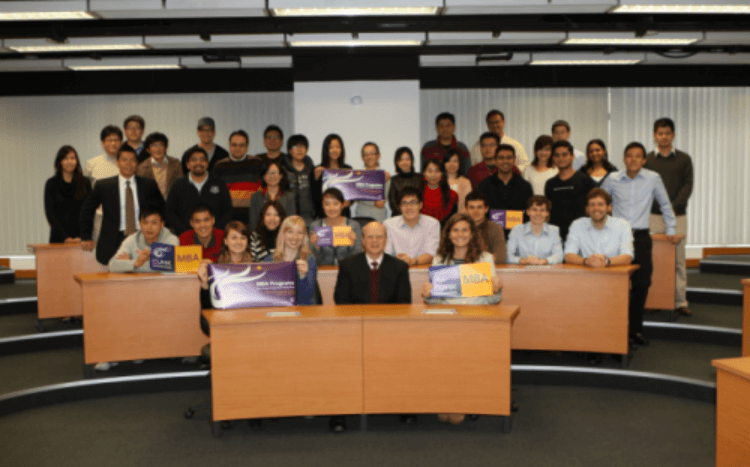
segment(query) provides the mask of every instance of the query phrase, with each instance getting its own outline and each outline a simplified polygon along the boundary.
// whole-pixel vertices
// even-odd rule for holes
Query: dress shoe
[[[692,312],[686,307],[681,307],[675,310],[676,315],[680,315],[688,317],[690,317],[692,316]]]
[[[331,418],[329,426],[331,431],[335,433],[340,433],[346,431],[346,425],[345,418],[340,416],[332,417]]]
[[[649,340],[642,335],[642,333],[638,333],[633,336],[632,335],[632,339],[637,345],[642,346],[648,346],[650,342]]]

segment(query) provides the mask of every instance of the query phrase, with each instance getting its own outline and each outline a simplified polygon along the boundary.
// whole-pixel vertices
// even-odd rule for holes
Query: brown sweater
[[[506,264],[506,244],[504,232],[500,226],[494,222],[486,219],[478,228],[479,237],[483,244],[483,249],[491,253],[494,257],[495,264]]]

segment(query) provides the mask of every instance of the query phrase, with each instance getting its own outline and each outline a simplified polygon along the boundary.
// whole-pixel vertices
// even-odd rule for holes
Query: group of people
[[[630,338],[634,345],[648,345],[642,331],[644,306],[651,280],[651,233],[666,233],[678,247],[676,303],[681,314],[690,314],[685,298],[684,241],[686,208],[692,189],[692,164],[689,156],[673,147],[674,123],[665,117],[654,122],[655,150],[649,153],[641,143],[631,143],[624,149],[624,170],[618,171],[609,160],[604,141],[590,140],[583,155],[572,146],[570,125],[562,120],[552,123],[551,134],[537,137],[531,162],[521,144],[504,133],[505,115],[496,109],[487,113],[487,130],[470,151],[455,136],[455,118],[447,112],[436,117],[437,139],[424,145],[416,171],[414,153],[407,146],[395,150],[396,175],[387,173],[383,201],[347,201],[338,188],[323,189],[323,169],[352,169],[346,162],[343,138],[331,133],[323,142],[319,166],[308,155],[309,143],[305,135],[292,135],[286,142],[287,153],[282,153],[283,131],[276,125],[267,126],[263,135],[266,153],[248,156],[249,136],[241,129],[230,134],[228,152],[214,143],[215,123],[210,117],[200,118],[197,128],[199,143],[185,151],[181,160],[168,156],[168,137],[154,132],[141,142],[145,124],[140,116],[129,116],[124,123],[126,142],[119,127],[109,125],[100,132],[104,153],[82,165],[74,148],[63,145],[54,162],[56,173],[45,187],[45,209],[51,227],[50,242],[82,241],[84,248],[95,249],[97,260],[114,271],[150,271],[148,256],[152,242],[202,246],[205,261],[237,263],[268,261],[294,261],[297,265],[297,304],[306,305],[321,303],[316,278],[319,265],[339,265],[339,272],[334,296],[336,303],[411,303],[408,266],[473,263],[546,265],[564,262],[595,268],[629,264],[641,265],[633,276],[630,300]],[[493,274],[491,296],[468,299],[435,299],[428,283],[421,292],[427,302],[492,304],[499,301],[503,283]],[[320,226],[349,227],[349,245],[323,246],[314,230]],[[489,220],[490,210],[524,211],[524,222],[508,230]],[[364,170],[379,170],[380,149],[370,141],[361,148]],[[205,262],[198,274],[204,290],[209,287]]]

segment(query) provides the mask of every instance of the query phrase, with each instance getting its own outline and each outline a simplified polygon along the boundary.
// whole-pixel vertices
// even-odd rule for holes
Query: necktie
[[[136,232],[135,215],[135,206],[133,192],[130,185],[130,181],[126,181],[125,204],[126,217],[125,221],[125,235],[130,235]]]
[[[378,303],[378,288],[379,276],[378,263],[373,261],[371,264],[372,268],[370,271],[370,289],[371,303]]]

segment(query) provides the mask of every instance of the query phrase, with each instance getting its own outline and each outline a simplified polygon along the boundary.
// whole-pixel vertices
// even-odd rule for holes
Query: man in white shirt
[[[516,166],[521,173],[530,165],[530,161],[522,145],[516,140],[504,133],[505,120],[504,115],[500,110],[491,110],[486,117],[486,122],[489,132],[497,134],[500,139],[499,144],[508,144],[514,147],[516,155]],[[481,141],[477,141],[470,151],[472,165],[480,164],[483,160],[481,149]]]
[[[388,254],[393,255],[410,265],[431,264],[438,247],[440,234],[440,224],[438,220],[432,217],[421,214],[423,203],[423,193],[415,187],[406,187],[402,190],[399,204],[402,215],[385,220],[384,224],[388,232],[388,242],[385,250]]]

